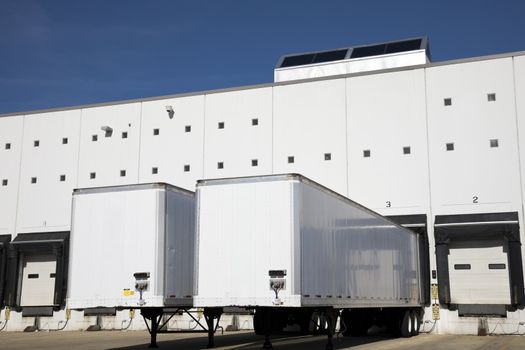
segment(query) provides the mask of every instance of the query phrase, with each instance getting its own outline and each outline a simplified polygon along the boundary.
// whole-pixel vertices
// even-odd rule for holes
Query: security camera
[[[174,115],[174,110],[172,106],[171,105],[167,105],[166,108],[166,112],[167,110],[170,119],[172,119]]]

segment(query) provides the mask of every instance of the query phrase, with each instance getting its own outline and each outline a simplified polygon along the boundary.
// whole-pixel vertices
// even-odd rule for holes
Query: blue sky
[[[525,50],[525,0],[443,0],[439,1],[385,0],[310,1],[306,0],[215,0],[211,1],[143,0],[0,0],[0,113],[5,113],[213,89],[272,82],[273,68],[282,54],[328,49],[429,35],[433,61]]]

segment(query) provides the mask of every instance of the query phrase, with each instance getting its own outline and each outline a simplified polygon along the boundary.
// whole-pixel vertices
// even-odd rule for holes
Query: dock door
[[[451,304],[493,304],[510,305],[510,284],[508,267],[507,244],[503,238],[497,239],[465,241],[454,241],[449,244],[449,264],[451,299]]]
[[[69,248],[69,232],[42,232],[40,233],[30,233],[18,234],[10,244],[7,273],[6,304],[22,312],[22,316],[50,316],[65,305],[65,300],[67,284],[67,275]]]
[[[30,255],[26,257],[22,257],[23,261],[21,287],[20,306],[24,307],[29,306],[54,306],[54,296],[56,276],[56,257],[52,255]]]
[[[458,310],[459,316],[482,315],[494,315],[505,316],[507,311],[513,311],[525,304],[521,246],[519,231],[518,213],[497,213],[458,215],[436,216],[434,230],[436,245],[436,252],[439,294],[440,303],[452,310]]]

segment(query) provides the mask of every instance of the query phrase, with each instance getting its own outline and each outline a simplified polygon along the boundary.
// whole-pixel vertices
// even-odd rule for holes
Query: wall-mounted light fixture
[[[112,128],[109,126],[103,126],[102,125],[101,130],[105,132],[105,137],[111,137],[113,132],[113,128]]]
[[[170,119],[172,119],[174,115],[174,110],[172,106],[170,105],[168,105],[165,107]]]

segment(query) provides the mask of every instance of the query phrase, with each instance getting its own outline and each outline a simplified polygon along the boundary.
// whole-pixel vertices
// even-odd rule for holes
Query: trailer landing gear
[[[162,333],[180,333],[186,331],[170,331],[165,329],[168,323],[174,315],[185,313],[191,317],[202,330],[193,330],[189,332],[207,332],[208,336],[208,341],[207,348],[214,348],[214,335],[218,327],[220,318],[223,312],[222,308],[204,308],[203,315],[205,319],[207,327],[201,324],[188,308],[163,309],[163,308],[146,307],[141,309],[141,313],[144,319],[150,335],[150,343],[149,348],[158,348],[157,339],[157,334]],[[168,319],[161,323],[162,317],[164,315],[169,315]],[[148,325],[147,319],[150,321]]]
[[[157,335],[159,328],[159,323],[163,313],[163,310],[160,308],[144,308],[140,311],[145,321],[147,327],[150,334],[150,343],[149,348],[158,348],[157,341]],[[150,326],[146,320],[150,320],[151,326]]]
[[[203,314],[205,318],[207,324],[208,340],[207,348],[214,348],[214,334],[219,324],[220,318],[223,312],[222,308],[205,308]],[[216,319],[216,324],[215,322]]]
[[[264,325],[264,330],[265,340],[262,347],[264,349],[273,349],[270,338],[272,320],[271,309],[267,308],[260,309],[263,313]]]

